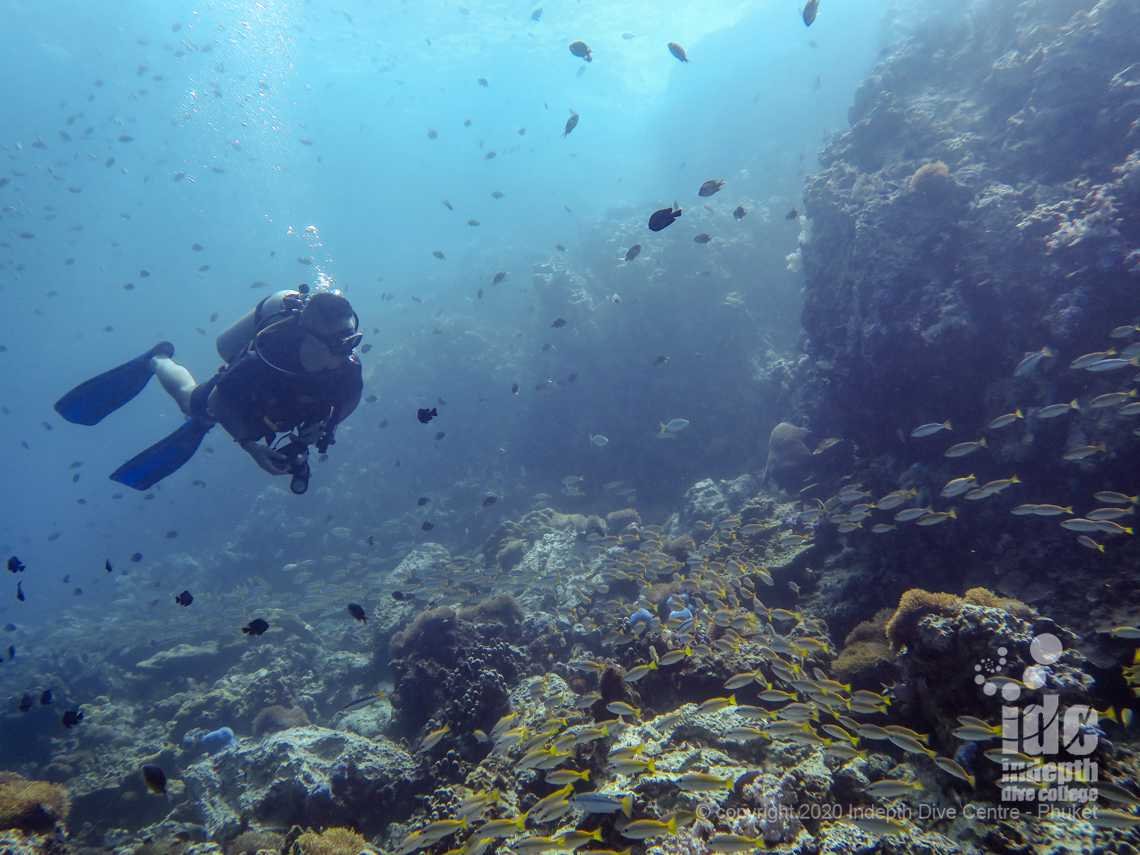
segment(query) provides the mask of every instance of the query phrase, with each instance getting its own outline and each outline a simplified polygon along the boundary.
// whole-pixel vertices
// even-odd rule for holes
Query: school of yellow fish
[[[891,722],[891,687],[875,692],[838,682],[824,670],[835,654],[823,623],[799,612],[765,606],[756,588],[775,584],[771,572],[755,559],[767,548],[808,543],[809,535],[780,533],[780,523],[745,523],[735,514],[715,525],[703,524],[705,560],[685,576],[682,563],[666,551],[669,542],[659,526],[631,524],[623,534],[592,539],[591,554],[604,565],[602,590],[634,584],[643,603],[650,587],[665,580],[679,583],[671,589],[696,596],[704,609],[674,609],[667,620],[612,627],[602,643],[615,651],[614,659],[582,659],[569,663],[576,673],[599,683],[606,670],[616,671],[627,691],[657,671],[679,668],[699,673],[701,662],[719,654],[752,663],[724,682],[724,694],[666,712],[650,712],[622,699],[606,700],[597,689],[580,693],[574,702],[543,702],[550,676],[535,679],[528,708],[509,711],[488,732],[476,731],[471,735],[490,748],[484,763],[511,769],[525,789],[533,789],[539,778],[549,792],[523,812],[518,805],[520,795],[511,790],[466,791],[454,814],[407,833],[396,853],[406,855],[448,841],[447,855],[477,855],[500,841],[519,854],[583,851],[601,855],[630,855],[632,845],[682,833],[697,818],[695,798],[736,796],[748,775],[732,777],[694,769],[662,770],[644,738],[629,731],[637,723],[646,723],[672,743],[674,726],[685,716],[711,716],[728,710],[736,719],[716,747],[750,757],[756,741],[786,743],[818,750],[831,766],[868,759],[869,753],[895,752],[899,762],[926,763],[973,791],[976,777],[954,760],[931,749],[928,735]],[[1099,828],[1128,828],[1140,823],[1135,796],[1122,786],[1103,780],[1105,797],[1123,808],[1100,808],[1091,822]],[[638,780],[649,777],[656,793],[663,781],[692,798],[666,816],[640,815],[653,801],[638,795]],[[878,805],[923,792],[925,784],[909,776],[871,781],[865,794]],[[719,828],[705,843],[711,852],[730,853],[766,848],[763,839]],[[1000,739],[1001,725],[962,715],[953,736],[965,742],[984,743]],[[885,813],[854,816],[850,821],[875,838],[910,832],[911,827]],[[992,763],[1040,764],[1043,759],[1005,753],[997,746],[980,754]],[[598,815],[612,816],[614,832],[627,842],[623,850],[605,849]],[[623,646],[639,643],[649,658],[622,669],[615,661]],[[426,735],[419,748],[430,751],[451,730],[447,725]],[[1125,675],[1131,685],[1140,687],[1140,651]],[[1127,728],[1131,712],[1102,711],[1101,716]],[[1140,628],[1115,627],[1113,636],[1140,641]],[[757,703],[740,703],[736,692],[744,692]],[[853,498],[847,513],[859,513]]]

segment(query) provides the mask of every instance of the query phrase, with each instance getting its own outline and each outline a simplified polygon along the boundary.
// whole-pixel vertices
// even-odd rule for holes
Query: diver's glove
[[[284,475],[289,473],[288,462],[287,458],[270,447],[256,441],[246,441],[241,443],[241,447],[251,456],[260,468],[272,475]]]

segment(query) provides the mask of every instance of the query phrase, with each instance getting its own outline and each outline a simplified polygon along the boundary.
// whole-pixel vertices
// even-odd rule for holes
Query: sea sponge
[[[922,165],[911,175],[908,181],[908,189],[910,193],[931,196],[938,196],[944,193],[953,183],[948,166],[942,160],[935,160]]]
[[[959,612],[963,603],[963,599],[953,594],[930,592],[916,587],[904,592],[895,611],[886,624],[885,633],[893,648],[897,650],[906,644],[912,637],[919,620],[928,614],[955,615]]]
[[[296,839],[291,848],[292,855],[355,855],[369,848],[367,840],[353,829],[341,827],[333,827],[318,833],[311,830],[305,832]]]
[[[57,823],[61,823],[66,819],[70,806],[67,790],[63,785],[31,780],[14,773],[0,772],[0,830],[13,828],[31,832],[50,832]]]
[[[255,737],[260,737],[270,733],[311,724],[310,719],[303,709],[295,707],[286,707],[279,705],[272,705],[261,710],[255,717],[252,724],[253,733]]]

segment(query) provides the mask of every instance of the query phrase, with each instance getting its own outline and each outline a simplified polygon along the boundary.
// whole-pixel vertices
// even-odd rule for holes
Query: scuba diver
[[[335,428],[357,408],[362,392],[362,365],[354,350],[362,340],[358,317],[341,291],[326,290],[311,294],[305,284],[296,291],[279,291],[265,298],[216,339],[217,350],[225,364],[206,382],[198,384],[187,369],[173,360],[174,346],[162,341],[143,354],[77,386],[55,404],[56,411],[70,423],[94,425],[138,395],[154,374],[188,419],[181,427],[118,468],[110,478],[135,489],[146,490],[181,467],[194,455],[206,434],[219,423],[262,469],[273,475],[292,474],[291,489],[295,494],[306,492],[309,478],[308,447],[313,444],[322,455],[335,441]]]

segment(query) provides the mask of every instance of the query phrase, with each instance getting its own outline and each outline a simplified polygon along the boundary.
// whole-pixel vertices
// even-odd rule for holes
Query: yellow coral
[[[986,588],[976,587],[967,590],[963,597],[965,602],[975,605],[1003,610],[1014,616],[1024,618],[1034,616],[1035,612],[1032,607],[1015,598],[1003,597]]]
[[[936,160],[922,165],[914,172],[908,181],[908,188],[911,193],[937,193],[945,189],[951,181],[949,168],[942,160]]]
[[[912,636],[919,620],[929,614],[954,615],[959,612],[963,603],[963,599],[953,594],[931,592],[921,589],[916,588],[905,591],[901,597],[897,608],[885,626],[885,635],[896,650],[905,645]]]
[[[70,805],[66,788],[62,785],[41,781],[28,780],[14,773],[0,772],[0,829],[16,828],[27,831],[48,831],[66,819]]]
[[[299,836],[293,845],[293,852],[297,855],[356,855],[368,847],[367,840],[353,829],[340,827],[333,827],[318,833],[310,830]]]

